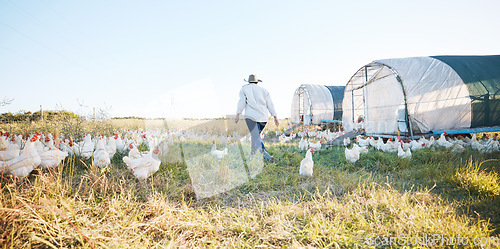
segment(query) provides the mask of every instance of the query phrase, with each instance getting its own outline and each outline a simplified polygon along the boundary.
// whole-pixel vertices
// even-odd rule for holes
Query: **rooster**
[[[224,150],[217,150],[215,140],[213,140],[213,145],[211,151],[211,155],[219,159],[221,159],[226,155],[228,154],[227,146]]]
[[[299,172],[300,175],[307,176],[312,176],[313,174],[313,170],[314,162],[312,158],[312,153],[314,153],[314,149],[313,147],[309,147],[311,148],[306,152],[306,156],[305,157],[301,162]]]
[[[149,152],[149,153],[138,158],[124,157],[123,160],[129,169],[133,171],[134,176],[141,181],[143,181],[156,172],[159,168],[161,162],[158,156],[159,154],[159,150],[158,146],[153,150]]]
[[[12,175],[16,177],[23,178],[29,175],[33,169],[41,164],[41,159],[33,143],[39,138],[35,135],[26,143],[25,147],[21,153],[21,155],[11,160],[4,162],[0,161],[0,171],[6,170],[7,173]]]

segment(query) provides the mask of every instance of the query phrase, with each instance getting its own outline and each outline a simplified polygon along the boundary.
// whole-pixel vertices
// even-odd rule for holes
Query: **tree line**
[[[39,121],[43,119],[49,121],[57,119],[80,119],[81,117],[69,111],[62,110],[60,111],[42,111],[42,116],[40,111],[33,112],[27,111],[22,111],[15,113],[9,112],[0,114],[0,123],[23,122],[34,122]]]

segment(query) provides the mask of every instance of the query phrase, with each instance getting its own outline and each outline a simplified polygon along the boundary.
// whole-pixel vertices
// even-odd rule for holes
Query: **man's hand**
[[[277,116],[274,116],[274,121],[276,126],[278,127],[279,126],[279,122]]]
[[[239,114],[237,114],[235,118],[235,123],[237,124],[239,120]]]

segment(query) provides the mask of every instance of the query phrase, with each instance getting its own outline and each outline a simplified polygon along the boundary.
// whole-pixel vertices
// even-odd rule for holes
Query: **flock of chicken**
[[[398,137],[395,141],[390,137],[386,142],[381,138],[377,138],[358,136],[353,143],[350,138],[346,137],[343,141],[345,149],[345,157],[347,161],[354,163],[360,158],[360,154],[368,153],[370,147],[380,151],[392,153],[397,153],[398,157],[403,158],[411,158],[413,151],[425,148],[436,148],[441,147],[448,148],[453,153],[462,153],[467,147],[485,153],[500,152],[500,143],[497,139],[497,133],[492,137],[484,136],[479,140],[474,133],[471,137],[461,136],[449,137],[445,131],[437,139],[431,135],[428,139],[422,136],[418,139],[414,140],[409,139],[403,140]],[[321,140],[329,141],[338,138],[344,134],[341,132],[330,132],[329,130],[317,132],[310,132],[306,131],[295,134],[291,134],[288,138],[280,134],[280,142],[285,143],[290,141],[297,136],[301,137],[298,146],[300,150],[305,150],[312,147],[313,151],[322,148]],[[310,142],[309,139],[315,137],[318,142]],[[306,154],[304,160],[308,158],[310,154]]]
[[[426,138],[423,136],[416,140],[409,140],[404,141],[400,139],[395,140],[389,139],[384,143],[382,139],[373,139],[371,136],[365,139],[358,137],[357,142],[351,149],[346,148],[350,142],[349,138],[344,141],[346,159],[352,163],[356,162],[359,158],[359,154],[368,151],[369,146],[381,151],[388,152],[397,152],[398,157],[405,158],[411,158],[413,151],[419,150],[425,148],[436,148],[443,147],[449,149],[453,153],[462,153],[467,147],[484,153],[500,152],[500,145],[496,134],[492,137],[485,136],[480,139],[478,139],[474,133],[472,137],[462,136],[448,137],[446,132],[443,132],[437,140],[432,136]]]
[[[171,130],[137,131],[124,131],[123,136],[116,134],[108,137],[101,135],[92,137],[91,134],[87,134],[79,141],[75,142],[73,139],[55,136],[51,133],[45,134],[25,134],[27,135],[5,133],[0,131],[0,173],[20,178],[27,177],[35,168],[56,168],[67,156],[78,156],[85,160],[91,159],[92,163],[99,167],[109,166],[117,151],[124,155],[122,159],[129,170],[140,180],[144,180],[159,170],[161,162],[159,154],[168,152],[168,147],[173,145],[175,140],[181,141],[192,140],[213,140],[213,146],[209,154],[221,160],[228,153],[227,145],[236,138],[229,135],[214,135],[206,133],[198,133],[190,131]],[[141,153],[138,148],[143,143],[151,150]],[[215,140],[227,148],[221,150],[217,150]]]
[[[84,159],[92,159],[92,163],[100,168],[109,165],[116,152],[127,155],[121,158],[129,170],[140,180],[145,180],[157,171],[161,163],[160,154],[168,150],[168,146],[173,145],[174,138],[183,141],[188,139],[211,140],[213,144],[210,154],[217,159],[221,159],[228,154],[227,144],[237,139],[244,142],[250,138],[247,136],[240,138],[235,136],[223,135],[219,136],[203,133],[172,131],[129,131],[125,132],[123,137],[116,134],[109,137],[101,135],[92,137],[89,133],[80,141],[76,142],[68,138],[54,136],[51,134],[11,135],[7,133],[0,132],[0,172],[22,178],[26,177],[36,168],[55,168],[68,156],[79,156]],[[395,153],[402,158],[411,158],[412,152],[423,148],[442,147],[449,148],[451,152],[456,153],[462,152],[468,147],[483,152],[500,152],[500,144],[496,136],[477,138],[475,134],[470,137],[457,136],[452,138],[443,133],[436,139],[432,136],[428,138],[422,137],[416,140],[396,140],[388,139],[385,143],[382,138],[363,137],[359,136],[352,143],[350,138],[344,138],[345,156],[347,161],[354,163],[360,158],[360,154],[368,152],[370,147],[386,152]],[[286,143],[300,137],[298,145],[300,150],[307,150],[305,158],[300,163],[299,175],[312,176],[314,164],[312,154],[317,150],[322,149],[322,141],[329,141],[342,136],[343,132],[319,131],[310,131],[306,130],[286,136],[276,131],[279,143]],[[140,152],[137,147],[145,143],[150,150],[146,152]],[[227,147],[222,150],[217,149],[216,140]],[[267,131],[262,134],[262,138],[269,133]],[[313,142],[309,139],[318,141]]]
[[[51,133],[46,134],[27,134],[23,137],[21,134],[11,135],[7,133],[0,132],[0,172],[17,177],[22,178],[26,177],[36,168],[52,168],[56,167],[68,156],[79,156],[84,159],[92,159],[92,163],[99,167],[104,167],[111,164],[111,161],[117,151],[121,153],[128,153],[128,155],[123,157],[123,161],[127,166],[139,180],[144,180],[158,170],[161,162],[159,158],[160,147],[164,148],[159,141],[171,141],[171,139],[165,139],[160,136],[152,135],[148,137],[144,132],[128,131],[126,138],[116,135],[108,137],[102,135],[93,137],[88,133],[79,143],[67,138],[53,136]],[[147,152],[139,152],[137,146],[145,142],[151,150]]]

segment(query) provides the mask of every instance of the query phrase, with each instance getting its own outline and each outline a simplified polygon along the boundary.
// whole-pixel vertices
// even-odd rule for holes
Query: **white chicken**
[[[133,158],[138,158],[142,157],[142,155],[138,149],[134,144],[135,143],[130,143],[128,147],[130,150],[128,154],[128,157]]]
[[[361,137],[356,138],[358,139],[358,142],[359,146],[364,147],[370,145],[370,143],[372,139],[371,135],[370,137],[369,137],[365,139],[364,139]]]
[[[13,143],[8,146],[7,150],[3,151],[0,151],[0,161],[4,161],[3,162],[14,159],[15,158],[20,155],[20,149],[19,145]]]
[[[32,136],[32,138],[36,137],[37,138],[34,142],[34,146],[38,153],[39,154],[41,154],[44,150],[45,146],[40,142],[38,138],[40,138],[36,134]]]
[[[426,144],[430,142],[428,141],[430,140],[426,139],[422,134],[418,140],[419,143],[422,144]]]
[[[320,150],[322,147],[322,143],[323,142],[319,141],[315,143],[311,142],[310,141],[309,146],[314,148],[314,150]]]
[[[213,140],[213,145],[211,151],[211,155],[219,159],[221,159],[226,155],[228,154],[228,150],[227,147],[223,150],[217,150],[215,140]]]
[[[290,141],[293,139],[289,136],[287,137],[286,135],[282,134],[281,135],[280,133],[279,138],[280,143],[285,143]]]
[[[343,143],[346,148],[351,142],[349,137],[345,137],[347,138],[344,138]]]
[[[117,150],[117,147],[115,141],[116,141],[114,137],[110,137],[107,142],[107,145],[105,147],[106,150],[109,155],[110,159],[112,159]]]
[[[312,153],[314,153],[314,149],[313,147],[309,147],[311,148],[306,152],[306,156],[305,157],[301,162],[299,172],[300,175],[307,176],[312,176],[313,174],[314,161],[313,161],[312,157]]]
[[[496,136],[494,137],[489,139],[486,143],[484,147],[483,152],[493,153],[494,152],[499,152],[500,150],[500,145],[499,141],[498,141]]]
[[[157,147],[151,151],[147,154],[142,156],[139,158],[124,157],[123,160],[129,169],[133,171],[134,176],[141,181],[146,179],[153,174],[158,170],[161,163],[158,156],[159,152],[159,148]]]
[[[54,140],[53,142],[52,136],[46,136],[44,141],[45,143],[44,151],[55,149],[56,149],[55,145],[54,144]]]
[[[0,161],[0,171],[5,170],[7,174],[9,174],[22,179],[30,174],[32,170],[36,167],[41,163],[41,159],[33,143],[39,138],[35,135],[26,143],[25,147],[21,153],[21,155],[11,160],[4,162]]]
[[[431,136],[428,141],[429,142],[425,143],[425,147],[427,148],[432,147],[435,143],[435,138],[432,136]]]
[[[97,144],[95,151],[93,153],[93,164],[99,167],[104,167],[110,164],[111,163],[110,159],[109,154],[106,150],[104,143],[102,139],[100,139]]]
[[[454,153],[458,154],[459,153],[463,153],[461,152],[465,151],[465,147],[464,147],[461,145],[457,143],[453,145],[452,148],[451,152]]]
[[[410,147],[412,151],[420,150],[420,149],[424,148],[425,144],[426,143],[424,143],[420,140],[416,141],[418,140],[411,140],[409,144],[412,146]]]
[[[304,137],[301,137],[301,140],[299,142],[299,150],[306,150],[309,146],[309,139],[305,139]]]
[[[471,139],[470,144],[471,148],[474,150],[482,151],[484,146],[476,137],[476,134],[473,134]]]
[[[385,152],[396,152],[399,145],[399,143],[395,141],[392,140],[392,138],[389,138],[386,142],[386,143],[381,146],[380,149],[381,150]]]
[[[400,142],[400,145],[398,147],[398,157],[403,158],[411,158],[411,150],[412,149],[408,148],[405,150],[407,151],[403,150],[403,142]]]
[[[81,150],[78,146],[78,143],[75,143],[73,139],[72,139],[68,141],[66,148],[67,152],[71,155],[81,156]]]
[[[24,145],[24,139],[23,141],[22,135],[13,135],[11,141],[11,143],[15,143],[15,144],[19,145],[20,148],[22,148],[23,143]]]
[[[92,142],[92,138],[90,134],[87,134],[84,139],[83,143],[81,143],[76,147],[80,148],[80,154],[84,159],[88,159],[92,157],[94,149],[94,143]]]
[[[114,134],[113,138],[115,139],[115,144],[118,152],[123,153],[126,148],[126,146],[124,142],[121,137],[117,134]]]
[[[355,163],[360,158],[360,154],[359,145],[358,147],[356,143],[351,149],[345,148],[345,154],[346,160],[352,163]]]
[[[435,142],[438,146],[442,147],[449,148],[453,146],[453,144],[447,141],[446,138],[447,133],[445,132],[441,134],[439,139]]]
[[[50,168],[57,167],[60,163],[63,160],[68,156],[68,152],[64,151],[62,151],[54,147],[53,148],[49,147],[48,146],[46,150],[40,154],[41,162],[39,166],[41,167],[39,168]]]
[[[8,140],[8,133],[4,133],[0,131],[0,150],[6,150],[9,146],[10,142]]]
[[[355,146],[360,153],[364,153],[365,154],[369,152],[369,146],[359,146],[356,144],[354,144],[353,147],[354,148]]]

